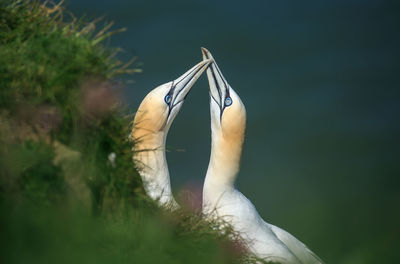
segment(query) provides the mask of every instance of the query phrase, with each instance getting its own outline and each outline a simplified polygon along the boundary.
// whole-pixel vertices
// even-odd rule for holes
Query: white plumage
[[[238,172],[245,132],[246,114],[245,108],[239,97],[226,81],[214,60],[207,70],[210,89],[210,105],[212,140],[210,160],[203,188],[203,213],[209,217],[216,217],[224,220],[231,224],[235,231],[239,233],[250,251],[264,260],[282,263],[300,263],[307,264],[323,262],[302,243],[289,233],[264,221],[260,216],[254,206],[242,193],[235,189],[234,184]],[[211,53],[202,48],[203,59],[213,59]]]

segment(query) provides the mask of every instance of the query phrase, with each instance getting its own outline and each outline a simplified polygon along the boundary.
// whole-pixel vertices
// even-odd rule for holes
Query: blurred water
[[[137,55],[142,63],[143,74],[134,76],[135,84],[127,84],[126,99],[132,110],[136,109],[147,92],[158,85],[174,79],[201,60],[200,46],[204,46],[211,51],[228,81],[241,97],[247,109],[247,134],[238,186],[243,193],[252,200],[265,219],[292,232],[329,263],[372,263],[376,259],[388,264],[390,257],[395,255],[394,248],[400,237],[399,186],[399,127],[398,116],[400,109],[398,67],[400,41],[399,34],[399,3],[395,1],[351,0],[329,1],[210,1],[121,1],[70,0],[67,5],[76,15],[87,14],[90,18],[106,15],[107,19],[115,21],[116,27],[128,27],[128,32],[113,37],[109,45],[122,47],[125,51],[121,56],[128,58]],[[205,75],[196,84],[171,129],[167,143],[173,150],[167,154],[174,191],[189,182],[202,184],[208,163],[210,143],[208,84]],[[182,153],[173,149],[186,149]]]

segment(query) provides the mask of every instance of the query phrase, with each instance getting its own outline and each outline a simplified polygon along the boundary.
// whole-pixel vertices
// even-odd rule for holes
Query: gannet
[[[134,142],[133,159],[140,173],[146,193],[161,206],[173,210],[179,207],[172,194],[168,169],[165,151],[166,138],[170,127],[175,117],[179,111],[188,93],[193,85],[208,66],[211,60],[204,60],[195,66],[174,81],[163,84],[154,89],[143,99],[135,116],[132,131],[130,135]]]
[[[266,222],[261,218],[253,204],[239,191],[233,186],[238,173],[245,133],[246,111],[242,101],[223,76],[210,52],[202,48],[203,59],[212,59],[213,61],[207,69],[207,75],[209,83],[210,95],[211,133],[212,140],[210,160],[203,188],[203,212],[206,217],[218,218],[232,225],[233,229],[240,234],[248,250],[263,260],[282,263],[323,263],[320,259],[301,242],[293,236],[280,228]]]

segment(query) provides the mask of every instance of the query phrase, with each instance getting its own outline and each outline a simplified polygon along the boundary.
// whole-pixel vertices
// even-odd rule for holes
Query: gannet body
[[[171,82],[161,85],[154,89],[143,99],[135,116],[131,136],[135,143],[133,151],[133,159],[137,166],[143,182],[146,193],[161,206],[166,207],[172,210],[179,208],[179,207],[172,194],[170,180],[165,151],[166,138],[170,127],[175,117],[179,111],[187,95],[191,88],[210,63],[210,60],[203,60],[177,79]]]
[[[266,222],[261,218],[253,204],[240,192],[233,186],[238,173],[245,133],[246,113],[245,107],[239,97],[226,81],[214,60],[207,69],[207,73],[210,89],[210,106],[212,139],[210,160],[203,188],[203,213],[208,217],[221,219],[231,224],[234,230],[240,234],[248,250],[265,261],[296,264],[322,263],[322,261],[302,243],[289,233],[277,227]],[[211,53],[202,47],[203,59],[213,59]]]

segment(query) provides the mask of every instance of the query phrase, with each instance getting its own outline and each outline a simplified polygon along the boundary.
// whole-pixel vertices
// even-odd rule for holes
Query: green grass
[[[127,140],[133,115],[124,118],[118,97],[121,92],[121,85],[116,79],[119,74],[129,74],[141,71],[131,66],[131,61],[125,64],[114,57],[117,50],[106,46],[101,43],[114,33],[108,31],[110,24],[99,25],[102,21],[90,22],[75,18],[58,5],[36,1],[21,0],[17,1],[3,1],[0,5],[0,247],[0,259],[2,263],[126,263],[254,263],[253,258],[245,256],[234,233],[228,229],[221,233],[219,224],[203,220],[200,215],[183,210],[173,213],[166,212],[158,208],[144,194],[140,177],[132,162],[132,143]],[[109,161],[109,153],[116,153],[115,161]]]

